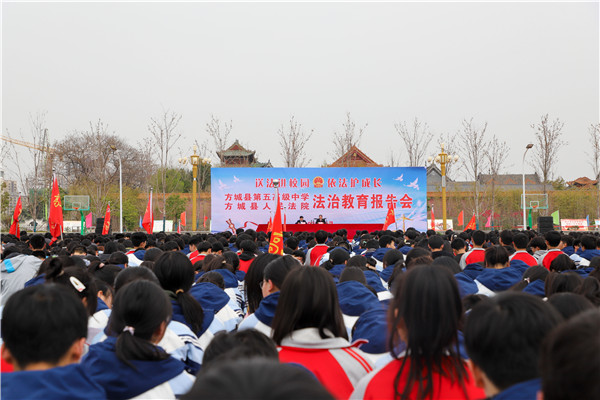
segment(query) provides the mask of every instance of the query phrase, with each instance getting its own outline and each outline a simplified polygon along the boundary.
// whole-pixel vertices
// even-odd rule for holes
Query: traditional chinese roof
[[[337,160],[328,166],[331,167],[382,167],[382,165],[375,162],[371,159],[364,153],[355,146],[352,146],[347,153],[343,155]]]
[[[587,177],[581,177],[571,181],[567,182],[567,185],[571,187],[587,187],[594,186],[598,184],[598,180],[593,180]]]
[[[241,145],[237,139],[236,139],[234,143],[227,149],[221,152],[216,152],[220,159],[228,157],[252,157],[255,155],[255,151],[250,151],[246,149]]]
[[[221,152],[217,152],[223,167],[242,167],[265,168],[272,168],[272,164],[268,160],[266,163],[258,161],[255,156],[256,151],[252,151],[248,150],[241,145],[237,139],[236,139],[234,143],[227,149]]]

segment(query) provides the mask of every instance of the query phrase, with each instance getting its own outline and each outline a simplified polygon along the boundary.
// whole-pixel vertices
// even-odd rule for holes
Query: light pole
[[[189,158],[191,164],[193,168],[193,174],[192,197],[192,231],[196,231],[197,229],[196,221],[197,217],[197,184],[198,166],[200,161],[200,157],[197,153],[197,147],[195,144],[193,147],[193,154]],[[180,164],[186,164],[188,160],[187,156],[179,159]]]
[[[441,151],[435,158],[431,157],[428,158],[428,162],[430,163],[434,161],[440,165],[442,182],[442,216],[443,220],[442,225],[444,233],[447,229],[447,216],[446,193],[446,165],[449,163],[458,161],[458,155],[449,155],[445,152],[444,147],[444,143],[441,143]],[[435,220],[433,223],[435,224]]]
[[[530,143],[526,145],[526,149],[523,156],[522,167],[522,191],[523,189],[522,198],[523,220],[523,231],[527,230],[526,229],[526,201],[525,194],[526,196],[525,177],[525,157],[527,153],[527,151],[533,147],[533,144]]]
[[[114,145],[110,145],[111,149],[115,152],[118,158],[119,162],[119,191],[120,201],[119,209],[120,229],[120,233],[123,233],[123,215],[122,194],[122,162],[119,150]]]

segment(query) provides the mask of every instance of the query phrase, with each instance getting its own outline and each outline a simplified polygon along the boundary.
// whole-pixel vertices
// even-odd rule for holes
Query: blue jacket
[[[385,247],[383,248],[379,248],[372,253],[371,256],[377,260],[382,262],[383,260],[384,255],[390,250],[392,249]]]
[[[38,285],[43,284],[45,281],[45,273],[43,273],[38,276],[31,279],[24,284],[24,287],[26,287]]]
[[[591,261],[592,258],[596,256],[600,256],[600,250],[593,249],[591,250],[584,250],[577,253],[579,256],[588,260]]]
[[[86,373],[80,364],[72,364],[63,367],[59,367],[46,370],[22,371],[1,374],[1,395],[3,400],[41,399],[40,400],[68,399],[72,400],[85,399],[95,400],[102,399],[106,399],[107,395],[101,385]]]
[[[193,330],[190,324],[186,321],[182,310],[180,305],[176,300],[170,299],[172,306],[173,312],[172,316],[172,320],[179,322],[187,326]],[[199,338],[205,332],[212,323],[214,319],[215,311],[211,309],[204,309],[203,307],[204,315],[202,326],[200,332],[194,332]]]
[[[523,290],[523,292],[531,294],[540,297],[545,297],[545,281],[538,279],[537,279],[526,286]]]
[[[104,341],[89,347],[89,351],[82,360],[81,365],[90,377],[104,387],[107,397],[112,400],[128,399],[139,395],[163,383],[173,379],[184,372],[184,363],[171,357],[158,361],[151,361],[129,360],[135,368],[130,367],[117,358],[115,350],[116,337],[109,337]]]
[[[224,269],[217,269],[213,271],[220,273],[223,277],[225,282],[225,288],[238,288],[238,280],[235,274],[234,275],[231,271]]]
[[[409,251],[413,249],[413,247],[406,245],[402,247],[398,250],[401,251],[404,255],[408,254]]]
[[[573,246],[566,246],[566,247],[562,249],[563,253],[564,253],[569,256],[571,256],[575,251]]]
[[[455,278],[458,284],[459,292],[462,299],[468,295],[479,293],[478,292],[478,288],[473,278],[472,278],[467,274],[462,272],[455,274]]]
[[[379,306],[379,301],[376,295],[367,288],[362,283],[355,281],[346,281],[336,285],[340,307],[343,313],[344,314],[350,316],[359,316],[364,312],[372,308]]]
[[[579,269],[563,271],[564,272],[574,272],[578,274],[583,278],[585,278],[595,269],[592,267],[585,267],[583,268],[579,268]]]
[[[497,292],[506,290],[521,280],[524,272],[529,266],[521,260],[514,260],[510,262],[510,266],[502,269],[496,269],[486,268],[485,271],[478,275],[476,280],[492,291]]]
[[[383,285],[381,280],[379,276],[376,272],[368,270],[365,270],[364,273],[367,283],[367,285],[371,286],[377,293],[382,292],[387,290]]]
[[[204,310],[212,310],[215,314],[229,303],[230,298],[222,289],[210,282],[201,282],[192,286],[189,292],[201,305]]]
[[[106,304],[102,299],[98,297],[97,300],[97,305],[96,312],[109,309],[109,308]]]
[[[387,344],[387,337],[388,333],[387,322],[387,305],[381,301],[379,306],[370,309],[366,311],[359,317],[354,326],[354,331],[352,335],[352,342],[361,339],[367,339],[369,342],[360,346],[361,350],[371,354],[380,354],[388,351]],[[406,346],[403,342],[404,349]]]
[[[388,282],[390,277],[391,277],[394,269],[394,265],[389,265],[391,266],[388,266],[380,272],[380,278],[384,280],[386,282]]]
[[[462,272],[468,276],[472,279],[476,279],[485,269],[481,264],[477,263],[473,263],[468,265],[467,265]]]
[[[329,270],[328,271],[333,277],[335,282],[337,283],[342,272],[345,269],[346,265],[347,264],[337,264],[339,265],[335,265]]]
[[[262,299],[257,309],[254,314],[259,321],[269,326],[271,326],[272,321],[274,317],[277,306],[280,293],[279,291],[271,294]]]
[[[521,382],[512,386],[499,393],[495,396],[490,399],[495,400],[510,400],[514,399],[525,400],[537,400],[537,392],[541,390],[541,381],[540,377],[535,379]]]

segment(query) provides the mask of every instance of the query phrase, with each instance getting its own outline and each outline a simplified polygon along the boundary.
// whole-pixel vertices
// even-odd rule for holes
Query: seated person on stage
[[[296,221],[296,224],[307,224],[307,221],[303,219],[305,218],[302,215],[301,217],[300,215],[299,220]]]
[[[323,215],[319,215],[319,216],[315,221],[316,224],[325,224],[327,223],[325,217],[324,219]]]

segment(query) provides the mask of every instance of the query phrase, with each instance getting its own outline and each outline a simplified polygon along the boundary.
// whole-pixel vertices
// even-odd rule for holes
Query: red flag
[[[61,234],[63,230],[63,212],[58,184],[56,177],[54,177],[53,185],[51,194],[49,215],[48,220],[50,231],[51,236],[56,240]]]
[[[287,231],[287,222],[286,213],[284,213],[283,218],[283,231]]]
[[[86,215],[85,220],[86,228],[91,228],[92,226],[92,214],[91,212]]]
[[[272,219],[271,216],[268,222],[267,228],[267,232],[271,232],[273,227],[272,224]]]
[[[461,210],[461,211],[458,216],[458,225],[463,226],[464,226],[464,210]]]
[[[209,216],[204,216],[204,225],[203,223],[204,228],[206,228],[206,224],[208,217]]]
[[[388,210],[382,229],[382,230],[386,230],[391,224],[396,222],[394,209],[390,207]]]
[[[182,226],[186,226],[186,213],[185,211],[181,213],[180,218],[180,223]]]
[[[283,242],[282,223],[280,203],[279,197],[279,193],[278,193],[277,203],[277,207],[273,221],[272,227],[271,240],[270,238],[269,248],[268,252],[274,254],[283,255]]]
[[[435,220],[434,211],[434,207],[432,204],[431,209],[431,229],[435,230]]]
[[[20,237],[20,236],[19,218],[22,211],[22,205],[21,196],[19,196],[18,200],[15,207],[13,215],[13,221],[10,228],[9,233],[10,234]]]
[[[153,223],[154,217],[153,219],[152,198],[152,192],[151,190],[146,210],[143,218],[142,225],[148,234],[152,234],[153,230]]]
[[[465,228],[465,230],[471,229],[472,230],[476,229],[476,218],[475,213],[474,213],[470,221]]]
[[[111,219],[110,212],[110,204],[107,204],[107,206],[105,214],[103,227],[102,231],[102,235],[105,235],[109,233],[110,225],[110,217]]]
[[[488,217],[485,227],[487,228],[491,227],[491,216],[492,218],[491,213]]]

